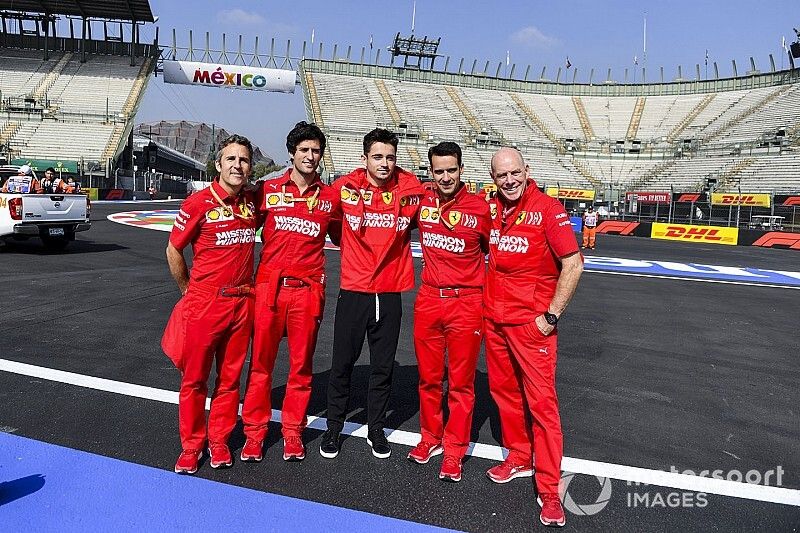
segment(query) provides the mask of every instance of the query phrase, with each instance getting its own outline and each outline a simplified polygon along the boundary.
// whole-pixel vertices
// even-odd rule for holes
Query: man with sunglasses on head
[[[538,189],[520,152],[514,148],[500,148],[491,159],[491,176],[497,187],[497,196],[490,201],[492,228],[490,236],[489,263],[484,292],[484,319],[487,366],[490,391],[499,409],[501,423],[502,445],[509,450],[505,461],[487,471],[487,476],[496,483],[506,483],[516,478],[534,476],[533,458],[535,454],[537,500],[541,506],[540,521],[545,525],[564,526],[565,518],[558,491],[563,451],[563,438],[555,386],[557,351],[557,323],[575,292],[583,270],[583,260],[568,216],[561,204]]]
[[[240,377],[250,342],[254,304],[253,285],[254,243],[259,222],[255,210],[255,195],[245,188],[251,175],[253,149],[249,139],[233,134],[220,144],[215,163],[219,176],[205,189],[189,197],[182,203],[174,224],[166,251],[170,271],[182,295],[171,315],[162,339],[162,348],[181,372],[179,399],[179,429],[183,449],[174,467],[175,473],[192,474],[196,472],[207,440],[211,468],[231,467],[232,459],[227,441],[237,421]],[[217,374],[207,424],[205,409],[210,371],[215,361]],[[184,250],[191,245],[193,255],[191,272],[184,256]]]

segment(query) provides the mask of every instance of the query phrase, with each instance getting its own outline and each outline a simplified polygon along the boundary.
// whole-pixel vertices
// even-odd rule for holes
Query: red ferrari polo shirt
[[[479,288],[483,286],[485,269],[484,255],[488,248],[489,235],[491,224],[489,205],[484,199],[468,192],[463,184],[450,202],[442,203],[437,193],[433,191],[427,193],[422,199],[417,220],[425,265],[422,272],[422,282],[436,288],[457,288],[472,287]]]
[[[258,223],[253,192],[244,190],[234,197],[229,195],[216,180],[209,187],[189,197],[182,203],[170,236],[170,241],[176,249],[183,250],[187,245],[192,244],[193,254],[190,282],[207,284],[222,287],[253,283],[254,244]]]
[[[541,192],[533,180],[529,180],[525,192],[515,207],[506,210],[500,194],[489,202],[492,220],[487,280],[484,289],[484,304],[485,316],[498,323],[513,324],[528,323],[547,310],[554,295],[561,268],[559,258],[580,251],[568,215],[558,200]]]

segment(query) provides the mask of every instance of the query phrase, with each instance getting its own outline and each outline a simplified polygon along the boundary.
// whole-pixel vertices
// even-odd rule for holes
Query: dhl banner
[[[88,196],[89,200],[94,201],[98,200],[99,198],[99,189],[97,188],[85,188],[81,190]]]
[[[721,193],[712,193],[711,198],[711,204],[717,206],[725,206],[732,205],[736,206],[771,207],[771,198],[770,194],[759,193],[745,194]]]
[[[589,200],[594,200],[595,196],[595,191],[593,190],[569,189],[553,187],[549,187],[545,190],[547,195],[560,199]]]
[[[738,228],[734,228],[715,226],[703,226],[679,224],[659,223],[652,223],[651,238],[678,241],[701,243],[729,245],[737,245],[738,241]]]
[[[195,62],[164,60],[163,65],[164,82],[168,83],[198,85],[227,88],[294,93],[297,75],[294,70],[266,68],[237,65],[225,65]]]

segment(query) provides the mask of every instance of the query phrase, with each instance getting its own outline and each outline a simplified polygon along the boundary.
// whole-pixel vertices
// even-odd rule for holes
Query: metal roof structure
[[[0,0],[0,10],[33,13],[42,13],[50,15],[63,15],[94,19],[105,19],[142,22],[155,22],[149,0],[9,0]]]

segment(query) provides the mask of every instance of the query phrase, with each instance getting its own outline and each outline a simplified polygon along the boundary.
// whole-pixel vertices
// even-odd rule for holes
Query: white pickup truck
[[[90,229],[90,204],[87,196],[83,194],[65,194],[61,193],[37,194],[6,193],[0,192],[0,241],[26,240],[32,237],[40,237],[47,249],[62,250],[75,238],[75,233]],[[11,175],[16,174],[16,167],[5,166],[0,169],[0,185]]]

